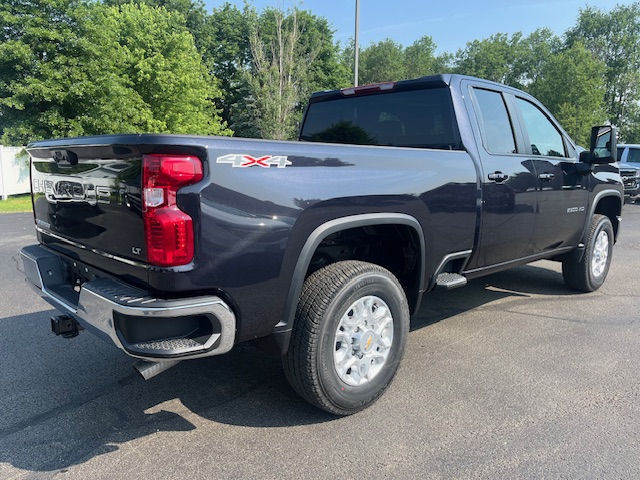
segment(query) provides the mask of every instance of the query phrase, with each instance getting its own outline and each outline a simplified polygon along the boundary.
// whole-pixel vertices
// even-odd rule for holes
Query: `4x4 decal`
[[[272,156],[268,155],[260,157],[254,157],[250,155],[234,154],[229,154],[218,158],[217,159],[216,163],[226,163],[230,164],[234,167],[242,168],[254,166],[259,166],[264,168],[268,168],[275,165],[278,168],[284,168],[292,163],[289,161],[287,156]]]

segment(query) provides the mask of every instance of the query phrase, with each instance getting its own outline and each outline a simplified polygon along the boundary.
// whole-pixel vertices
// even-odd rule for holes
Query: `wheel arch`
[[[611,222],[614,232],[614,240],[617,241],[620,225],[622,209],[622,205],[624,201],[624,195],[617,190],[604,190],[606,191],[599,192],[594,199],[589,217],[590,218],[595,214],[599,214],[607,216]],[[584,242],[589,229],[588,222],[585,222],[585,228],[583,234],[582,239]]]
[[[590,221],[594,214],[600,214],[608,217],[611,222],[614,233],[614,242],[617,241],[621,220],[622,204],[624,196],[619,190],[608,189],[598,192],[595,196],[589,210],[589,213],[585,220],[585,223],[579,243],[575,249],[559,258],[579,262],[585,254],[585,246],[589,235]]]
[[[390,226],[396,225],[406,227],[418,245],[416,284],[405,289],[411,313],[415,312],[419,306],[421,297],[426,288],[425,269],[425,259],[426,251],[425,240],[421,224],[415,217],[406,214],[396,213],[375,213],[353,215],[332,220],[320,225],[314,229],[305,242],[298,256],[294,270],[281,320],[275,327],[271,336],[280,354],[286,353],[288,347],[294,320],[297,303],[313,257],[319,247],[326,238],[336,233],[361,227]]]

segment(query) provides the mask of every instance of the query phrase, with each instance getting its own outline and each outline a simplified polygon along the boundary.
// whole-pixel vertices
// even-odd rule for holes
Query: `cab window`
[[[537,106],[530,102],[521,98],[516,98],[517,104],[521,112],[528,135],[532,154],[536,155],[558,157],[567,157],[565,145],[561,134],[549,119]]]
[[[512,154],[517,153],[512,126],[502,94],[498,92],[476,88],[474,88],[474,93],[478,112],[477,116],[482,130],[483,142],[488,152],[495,154]]]
[[[366,94],[333,98],[329,100],[310,103],[301,131],[300,139],[304,141],[316,142],[440,149],[462,149],[449,90],[445,86],[404,91],[396,90],[384,93]]]

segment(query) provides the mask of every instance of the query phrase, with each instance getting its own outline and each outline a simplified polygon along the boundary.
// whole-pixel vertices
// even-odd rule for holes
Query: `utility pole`
[[[354,86],[358,86],[358,82],[359,72],[358,73],[359,65],[359,27],[360,5],[360,0],[355,0],[355,27],[354,50]]]

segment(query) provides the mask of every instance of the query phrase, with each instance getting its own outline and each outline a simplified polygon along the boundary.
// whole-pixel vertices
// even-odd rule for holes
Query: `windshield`
[[[627,163],[640,163],[640,146],[638,147],[628,147],[628,152],[626,160]],[[618,156],[624,149],[619,147],[618,152]]]

